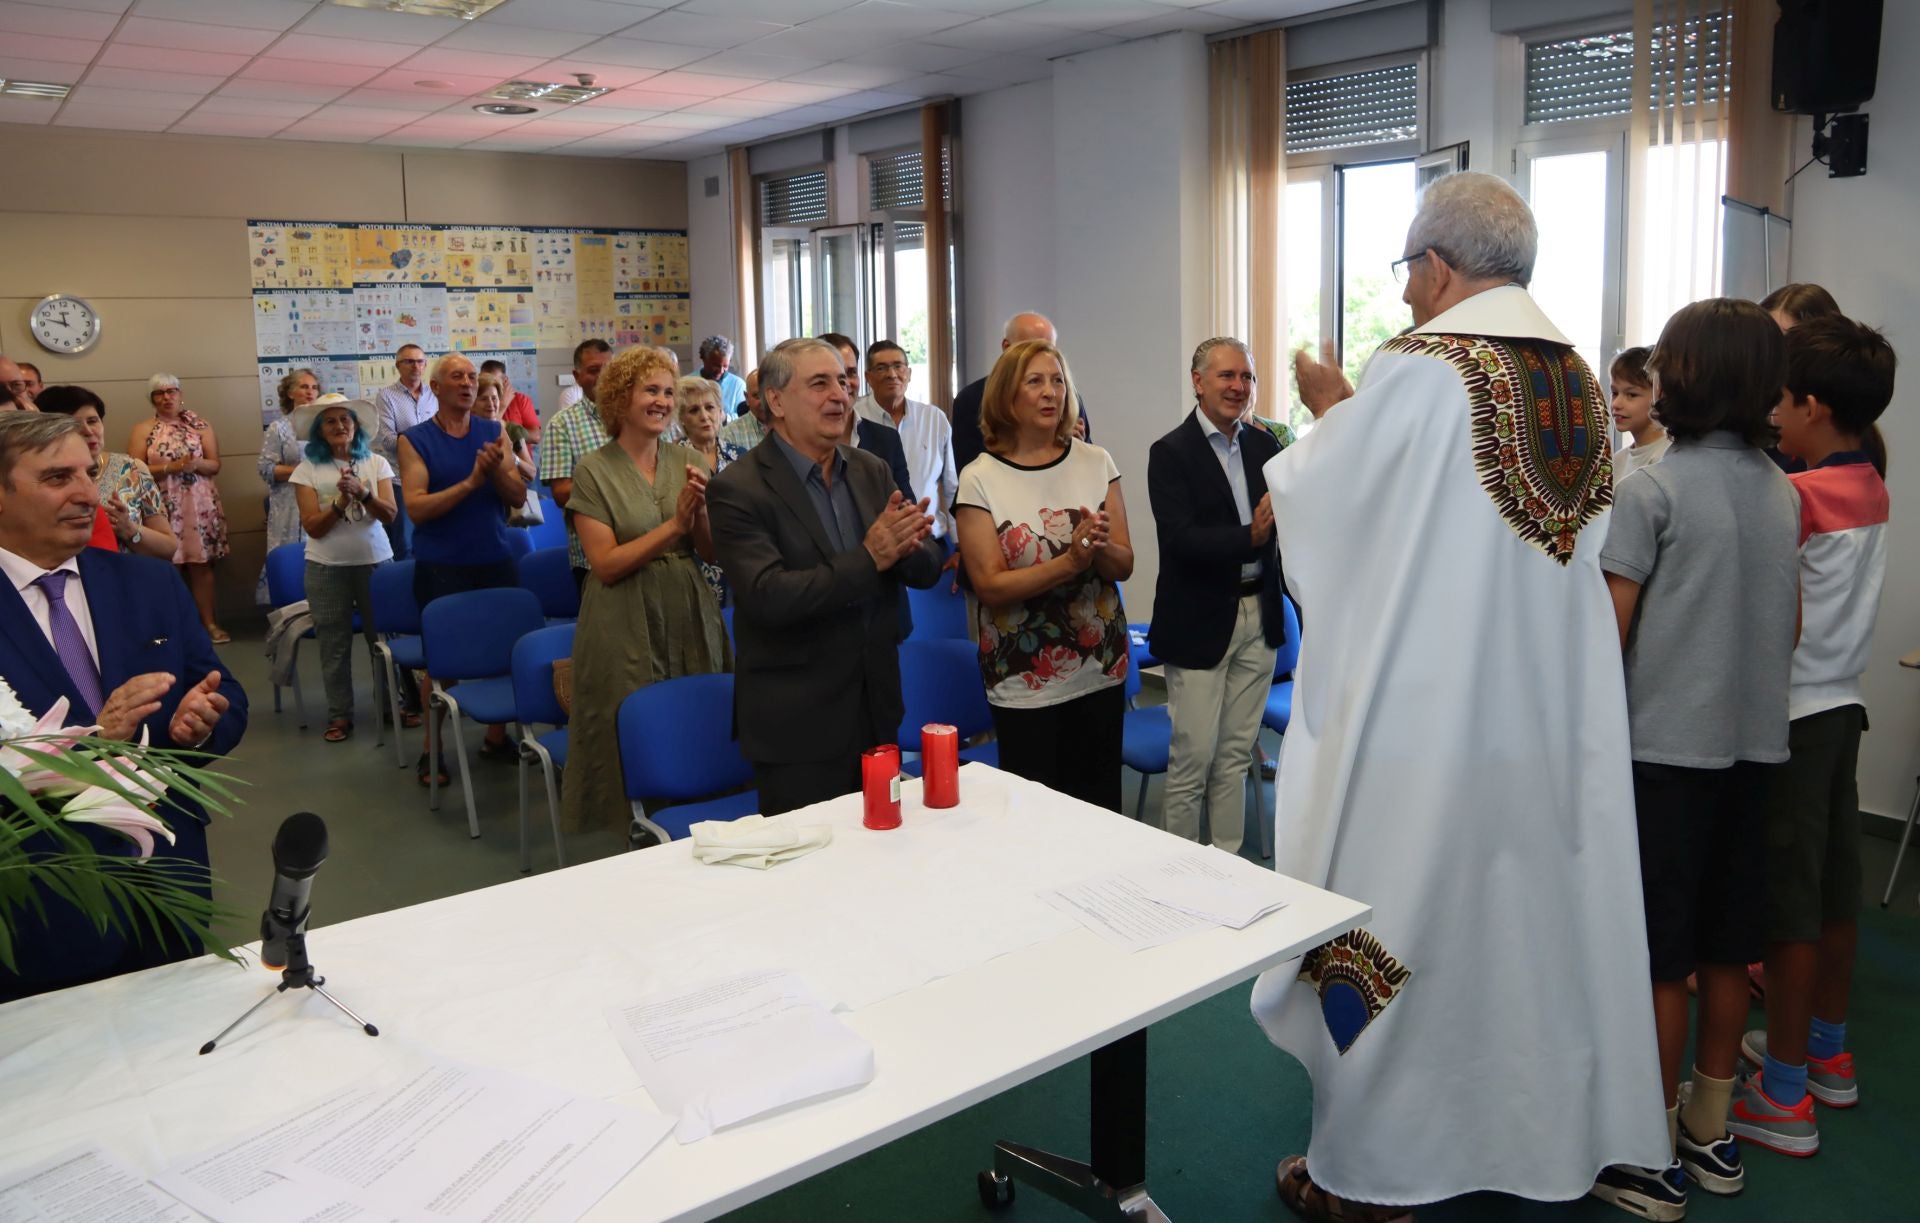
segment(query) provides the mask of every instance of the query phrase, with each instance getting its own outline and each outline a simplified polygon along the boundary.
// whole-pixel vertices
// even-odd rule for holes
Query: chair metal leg
[[[291,673],[291,682],[295,699],[299,728],[303,730],[309,726],[299,667],[299,642],[296,638],[293,648],[293,655]]]
[[[518,793],[518,814],[521,874],[529,874],[531,869],[528,841],[528,765],[529,745],[524,741],[520,741],[517,756]]]
[[[470,764],[464,748],[463,718],[456,701],[449,693],[442,692],[441,697],[450,708],[449,722],[453,732],[454,752],[457,759],[461,786],[463,790],[471,839],[479,839],[480,833],[476,807],[470,775]]]
[[[273,684],[273,711],[277,714],[282,712],[282,687],[277,684]]]
[[[1142,773],[1137,791],[1135,819],[1144,822],[1145,818],[1145,802],[1149,780],[1149,774]]]
[[[1888,907],[1894,892],[1905,854],[1914,830],[1916,819],[1920,817],[1920,777],[1916,777],[1916,791],[1902,835],[1896,857],[1881,904],[1882,909]]]
[[[637,800],[630,800],[632,823],[652,834],[663,844],[670,842],[673,838],[669,832],[649,818],[642,803]]]
[[[529,739],[528,743],[536,754],[542,768],[542,776],[547,798],[556,854],[556,866],[562,868],[566,865],[560,819],[557,771],[549,751],[537,742]]]
[[[440,803],[438,776],[439,770],[438,763],[442,753],[440,710],[443,702],[450,707],[453,703],[438,683],[434,680],[429,696],[426,714],[427,744],[427,764],[429,780],[429,810],[438,811]]]
[[[389,707],[388,690],[390,686],[388,679],[381,667],[381,656],[376,646],[369,645],[370,674],[374,695],[374,720],[376,728],[375,748],[385,746],[387,729],[386,720],[381,717],[381,712]],[[395,717],[392,728],[397,738],[400,728]]]

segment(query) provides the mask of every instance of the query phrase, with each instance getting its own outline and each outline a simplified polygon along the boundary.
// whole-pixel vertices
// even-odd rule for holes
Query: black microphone
[[[289,941],[304,936],[310,913],[309,898],[313,877],[328,855],[328,840],[325,822],[316,814],[301,812],[289,816],[280,826],[271,848],[275,874],[269,905],[261,921],[261,965],[273,970],[284,969],[288,963]]]

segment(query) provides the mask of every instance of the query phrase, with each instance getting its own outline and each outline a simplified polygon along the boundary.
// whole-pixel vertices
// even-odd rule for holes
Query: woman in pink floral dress
[[[1121,811],[1121,736],[1128,657],[1127,627],[1118,584],[1132,574],[1133,558],[1117,468],[1105,450],[1074,437],[1077,402],[1063,355],[1052,344],[1029,340],[1005,350],[987,380],[980,413],[985,451],[961,473],[955,507],[960,550],[975,596],[981,669],[995,723],[1002,768],[1098,806]]]
[[[215,644],[223,644],[232,639],[215,621],[213,563],[228,555],[228,528],[213,477],[222,465],[214,430],[207,421],[184,408],[179,378],[162,372],[149,379],[149,396],[155,415],[134,428],[128,452],[146,462],[158,486],[169,522],[179,543],[172,561],[181,571],[191,591],[202,620]]]

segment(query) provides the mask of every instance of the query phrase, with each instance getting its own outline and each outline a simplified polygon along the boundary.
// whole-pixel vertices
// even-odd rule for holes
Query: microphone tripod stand
[[[291,989],[304,988],[311,990],[350,1018],[370,1036],[377,1037],[379,1033],[377,1027],[363,1019],[324,988],[325,978],[317,975],[307,955],[305,931],[300,931],[286,937],[287,962],[281,973],[281,981],[271,993],[262,998],[200,1049],[199,1054],[205,1055],[213,1051],[218,1043],[243,1023],[256,1011],[277,995]]]

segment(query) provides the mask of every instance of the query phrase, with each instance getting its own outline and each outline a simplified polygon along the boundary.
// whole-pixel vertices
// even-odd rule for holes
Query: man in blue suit
[[[87,547],[99,501],[86,440],[70,417],[10,412],[0,417],[0,673],[29,711],[41,716],[63,696],[69,701],[68,724],[98,723],[101,737],[136,741],[144,731],[153,746],[226,754],[246,730],[247,700],[236,680],[219,661],[187,590],[164,561]],[[0,972],[0,1000],[197,954],[175,938],[126,944],[111,936],[104,938],[61,901],[49,899],[46,923],[22,911],[11,916],[22,963],[17,978]],[[177,840],[155,853],[207,867],[206,815],[195,807],[176,803],[161,809]]]

